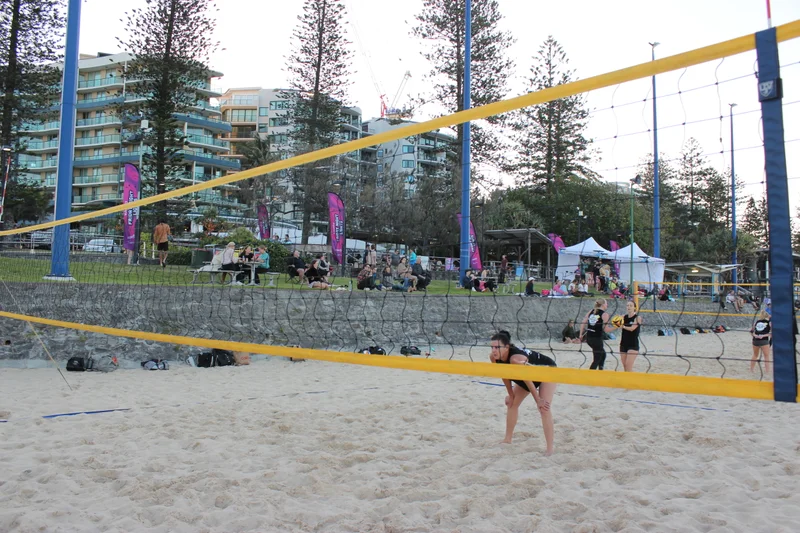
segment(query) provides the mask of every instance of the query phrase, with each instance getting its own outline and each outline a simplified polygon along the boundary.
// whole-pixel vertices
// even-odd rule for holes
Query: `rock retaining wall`
[[[6,311],[59,320],[133,330],[197,337],[348,351],[377,344],[397,354],[401,345],[483,345],[497,329],[507,329],[521,342],[548,338],[559,342],[561,331],[569,319],[581,319],[593,306],[594,298],[555,299],[476,295],[460,291],[446,295],[388,292],[285,290],[239,287],[76,284],[72,283],[8,283],[0,305]],[[65,360],[72,356],[113,353],[130,362],[156,357],[175,360],[197,352],[199,348],[116,337],[36,325],[41,341],[26,322],[0,318],[0,359],[17,361],[16,365],[31,366],[23,361],[46,360],[45,345],[56,360]],[[659,310],[683,313],[645,313],[643,335],[653,334],[665,325],[710,328],[720,323],[735,329],[749,329],[753,315],[716,317],[721,307],[706,300],[693,302],[657,302]],[[609,314],[623,314],[625,301],[609,300]],[[643,303],[645,309],[653,310],[653,301]],[[698,311],[711,314],[691,314]]]

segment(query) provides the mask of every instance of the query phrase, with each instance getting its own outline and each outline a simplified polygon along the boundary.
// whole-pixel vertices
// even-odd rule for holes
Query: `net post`
[[[638,285],[638,281],[634,281],[632,286],[633,296],[633,300],[635,304],[635,306],[638,312],[639,306],[639,298]]]
[[[470,122],[465,122],[462,126],[462,181],[460,237],[460,267],[459,278],[463,286],[465,282],[467,270],[471,268],[470,224],[471,220],[470,207]],[[463,110],[470,109],[471,105],[471,19],[471,0],[466,0],[465,11],[465,42]]]
[[[75,125],[77,96],[81,0],[69,0],[66,33],[66,41],[62,87],[57,176],[55,199],[54,220],[68,219],[71,214]],[[48,278],[64,280],[72,280],[69,271],[69,224],[54,227],[51,248],[51,270]]]
[[[769,231],[769,254],[771,269],[769,280],[772,303],[773,370],[774,396],[775,401],[796,402],[798,381],[795,348],[792,279],[792,257],[788,186],[786,165],[779,56],[776,29],[768,29],[755,34],[758,68],[758,94],[761,105],[764,141]]]

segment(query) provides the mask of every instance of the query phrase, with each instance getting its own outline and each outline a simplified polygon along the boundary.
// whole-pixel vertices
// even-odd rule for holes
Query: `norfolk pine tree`
[[[582,94],[559,99],[539,105],[526,107],[513,113],[509,123],[512,130],[518,156],[510,165],[510,169],[516,176],[518,185],[530,186],[549,194],[556,177],[574,174],[584,177],[597,177],[588,166],[590,159],[589,140],[584,136],[588,122],[589,112],[586,106],[585,98]],[[527,89],[534,92],[574,81],[574,71],[568,68],[569,61],[562,46],[550,35],[543,43],[534,59]]]
[[[150,133],[141,132],[145,145],[151,148],[143,157],[143,182],[155,195],[181,187],[178,179],[187,173],[181,152],[186,140],[175,114],[188,112],[202,97],[196,90],[206,87],[211,74],[208,64],[210,56],[219,44],[211,39],[216,23],[207,15],[208,9],[216,6],[208,0],[147,0],[145,8],[133,8],[127,15],[128,39],[118,39],[121,45],[134,56],[125,73],[130,94],[145,98],[141,103],[126,105],[121,111],[125,114],[149,121]],[[155,207],[158,219],[166,216],[167,208],[166,202],[159,202]],[[181,207],[170,201],[171,207],[180,209],[188,203],[180,201]]]
[[[51,64],[61,59],[61,49],[65,24],[63,0],[0,0],[0,145],[13,146],[18,144],[18,136],[24,122],[46,120],[41,111],[53,105],[60,92],[58,87],[62,72]]]
[[[345,102],[352,55],[343,27],[345,8],[342,0],[305,0],[302,14],[298,16],[298,23],[293,34],[293,50],[287,58],[286,69],[290,78],[289,84],[292,91],[284,95],[291,100],[291,108],[287,113],[294,128],[290,136],[295,152],[306,152],[316,150],[336,144],[341,125],[341,108]],[[303,207],[302,243],[307,244],[311,226],[312,214],[323,214],[327,207],[327,187],[331,173],[320,167],[331,167],[335,162],[322,161],[292,169],[293,194]]]
[[[430,43],[430,48],[421,54],[433,67],[425,78],[433,85],[432,93],[420,96],[419,103],[423,104],[434,103],[444,108],[445,113],[452,113],[463,110],[465,55],[465,0],[423,0],[423,8],[416,18],[418,24],[411,34]],[[510,33],[501,31],[499,27],[502,17],[497,0],[473,0],[471,30],[472,38],[470,98],[472,107],[476,107],[497,101],[506,96],[508,79],[512,74],[515,63],[504,54],[514,41]],[[494,128],[502,122],[502,116],[492,116],[483,124],[472,122],[471,127],[471,155],[474,165],[489,165],[497,167],[504,157],[506,147],[500,140]],[[451,188],[456,199],[460,194],[460,167],[463,133],[463,124],[457,127],[457,141],[452,147],[458,164],[454,165]]]

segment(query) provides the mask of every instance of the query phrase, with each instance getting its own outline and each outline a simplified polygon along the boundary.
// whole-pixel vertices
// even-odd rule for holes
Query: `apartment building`
[[[400,176],[403,180],[406,197],[415,195],[417,179],[423,175],[434,176],[447,170],[448,161],[447,157],[448,153],[453,153],[452,145],[457,141],[453,135],[437,131],[433,131],[416,136],[408,137],[375,146],[376,171],[377,179],[376,185],[378,189],[387,185],[390,178]],[[410,121],[398,121],[385,118],[376,118],[363,123],[363,135],[374,135],[415,123]]]
[[[289,114],[291,89],[246,87],[227,90],[219,100],[223,120],[231,124],[231,132],[223,137],[230,143],[230,152],[225,157],[243,163],[242,147],[257,135],[270,140],[270,150],[280,157],[290,157],[295,154],[290,134],[293,128]],[[330,168],[332,182],[348,183],[355,188],[369,179],[375,180],[376,156],[377,149],[373,147],[339,156]],[[277,184],[282,193],[276,196],[270,207],[274,219],[287,221],[300,225],[303,219],[302,206],[290,202],[292,184],[287,171],[281,171]],[[341,128],[337,137],[338,142],[347,142],[364,136],[362,129],[362,117],[360,108],[342,106],[341,111]],[[312,220],[312,233],[327,233],[327,216]]]
[[[129,53],[82,55],[79,64],[74,168],[72,182],[72,212],[121,202],[123,181],[122,167],[126,163],[140,164],[140,158],[148,148],[143,146],[140,118],[120,116],[114,111],[120,104],[142,98],[132,94],[129,87],[137,81],[124,79],[123,74],[132,57]],[[238,160],[225,157],[231,150],[229,140],[222,138],[232,133],[232,126],[223,120],[220,108],[210,103],[209,99],[221,97],[221,93],[212,88],[210,81],[198,91],[199,100],[187,113],[175,115],[188,141],[182,152],[186,172],[178,178],[187,185],[216,178],[241,167]],[[20,158],[21,166],[26,167],[30,176],[46,188],[55,188],[56,179],[59,121],[25,125],[27,148]],[[242,216],[243,207],[234,196],[236,186],[228,186],[195,195],[189,218],[200,217],[208,206],[214,206],[221,215],[237,218]],[[85,231],[110,232],[113,228],[104,226],[104,221],[96,221],[86,226]],[[222,76],[215,72],[214,77]]]

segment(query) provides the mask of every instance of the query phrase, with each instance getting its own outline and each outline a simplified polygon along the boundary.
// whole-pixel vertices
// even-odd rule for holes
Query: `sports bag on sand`
[[[87,371],[93,369],[94,361],[91,357],[72,357],[67,361],[66,370],[69,371]]]
[[[217,349],[213,349],[212,353],[216,358],[216,366],[230,366],[234,365],[235,361],[233,352],[226,350]]]

